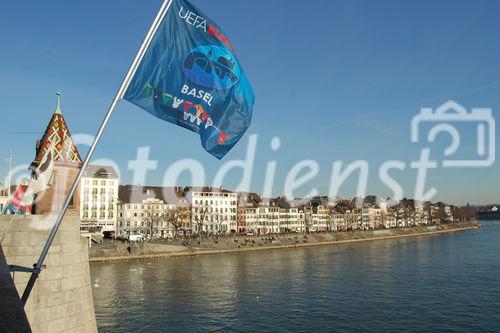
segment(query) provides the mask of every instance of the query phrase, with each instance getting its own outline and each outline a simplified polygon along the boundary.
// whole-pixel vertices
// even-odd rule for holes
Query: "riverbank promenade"
[[[278,234],[258,236],[230,236],[198,238],[168,242],[161,241],[153,242],[139,242],[133,243],[118,241],[109,241],[90,247],[90,262],[127,260],[136,259],[148,259],[228,253],[317,246],[321,246],[391,239],[410,237],[425,236],[475,229],[481,227],[477,221],[457,224],[447,224],[432,226],[401,228],[381,230],[338,232],[309,233],[297,234]]]

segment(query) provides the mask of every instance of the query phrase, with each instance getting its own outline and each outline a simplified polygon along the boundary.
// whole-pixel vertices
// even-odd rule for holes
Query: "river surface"
[[[329,246],[167,259],[152,261],[131,261],[112,263],[91,263],[91,270],[95,308],[99,332],[331,332],[335,331],[434,332],[438,331],[481,332],[500,332],[500,222],[483,222],[480,230],[429,236]]]

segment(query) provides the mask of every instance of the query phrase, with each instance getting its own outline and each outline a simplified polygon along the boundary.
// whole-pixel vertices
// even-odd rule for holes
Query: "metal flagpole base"
[[[21,298],[21,302],[23,306],[25,306],[30,295],[32,289],[42,269],[38,269],[36,264],[34,264],[34,268],[31,270],[31,274],[32,273],[28,282]]]
[[[33,272],[33,268],[23,267],[25,266],[13,265],[9,265],[9,271],[13,273],[16,272],[32,273]],[[44,265],[43,264],[42,269],[46,268],[46,265]]]

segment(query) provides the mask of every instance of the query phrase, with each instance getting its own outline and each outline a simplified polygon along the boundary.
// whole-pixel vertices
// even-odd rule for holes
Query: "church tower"
[[[57,91],[57,104],[53,115],[41,139],[37,141],[36,150],[36,157],[32,164],[37,165],[51,149],[54,165],[54,172],[48,189],[38,194],[36,198],[33,213],[42,215],[59,213],[62,208],[64,201],[77,174],[83,162],[76,146],[73,141],[72,137],[66,122],[62,114],[60,102],[61,93]],[[78,189],[73,197],[69,208],[79,209],[80,198]]]

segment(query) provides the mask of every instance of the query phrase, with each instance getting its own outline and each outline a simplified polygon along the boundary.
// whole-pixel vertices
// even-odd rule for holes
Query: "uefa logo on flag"
[[[213,88],[221,90],[229,89],[239,82],[241,72],[238,62],[232,53],[224,48],[218,46],[211,45],[207,46],[201,46],[194,49],[185,57],[183,64],[183,71],[187,78],[194,83],[204,87]]]

